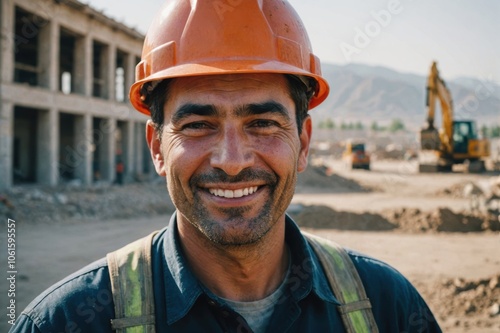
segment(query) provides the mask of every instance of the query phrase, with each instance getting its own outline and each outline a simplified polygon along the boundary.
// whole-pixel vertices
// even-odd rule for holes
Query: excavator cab
[[[474,121],[453,121],[453,152],[456,154],[467,154],[469,150],[469,141],[473,139],[477,139],[478,137],[476,127]]]

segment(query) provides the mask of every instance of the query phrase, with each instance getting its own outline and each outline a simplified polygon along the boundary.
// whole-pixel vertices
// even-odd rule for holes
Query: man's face
[[[189,223],[210,240],[220,245],[241,245],[256,243],[279,221],[284,221],[284,214],[293,196],[297,172],[306,169],[311,123],[309,116],[304,122],[302,134],[298,135],[294,104],[291,98],[285,77],[277,74],[243,74],[180,78],[173,80],[169,87],[169,93],[164,108],[164,125],[160,140],[155,139],[156,135],[152,124],[148,123],[148,140],[157,172],[166,178],[169,192],[178,211],[178,223]]]

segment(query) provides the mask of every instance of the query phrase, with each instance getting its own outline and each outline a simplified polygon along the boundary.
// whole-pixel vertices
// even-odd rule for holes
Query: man
[[[142,60],[137,69],[137,80],[130,93],[132,103],[139,111],[152,116],[147,125],[146,136],[156,171],[166,178],[168,190],[177,209],[166,228],[153,237],[150,261],[132,256],[132,265],[151,269],[153,300],[149,303],[135,289],[147,284],[149,273],[131,274],[119,271],[112,258],[94,263],[62,281],[37,298],[22,314],[12,332],[111,332],[113,327],[124,331],[197,332],[346,332],[348,325],[365,328],[350,331],[378,331],[353,320],[344,322],[338,308],[342,292],[334,294],[330,286],[331,270],[322,266],[319,255],[285,212],[292,198],[298,172],[306,169],[312,126],[308,110],[322,102],[328,94],[328,85],[321,76],[319,61],[312,53],[308,38],[300,19],[287,2],[279,0],[179,1],[168,3],[151,26],[145,41]],[[441,332],[423,299],[404,277],[382,262],[350,251],[347,259],[353,262],[373,309],[369,312],[380,332]],[[121,278],[126,280],[120,292],[115,289]],[[356,307],[369,301],[364,300],[350,305]],[[151,305],[154,311],[141,310]]]

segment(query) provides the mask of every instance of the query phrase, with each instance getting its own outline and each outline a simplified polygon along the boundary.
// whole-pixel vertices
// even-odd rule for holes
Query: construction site
[[[120,160],[125,165],[123,177],[125,181],[148,177],[152,172],[150,159],[144,139],[144,125],[147,119],[134,111],[128,102],[128,90],[134,79],[135,67],[140,58],[143,36],[138,32],[103,15],[78,1],[38,1],[6,0],[1,2],[2,24],[0,123],[1,132],[0,161],[0,189],[6,189],[16,185],[26,184],[51,186],[71,182],[89,185],[99,181],[112,182],[116,180],[116,165]]]
[[[0,132],[0,217],[16,221],[16,234],[18,273],[16,302],[20,313],[38,294],[67,275],[107,253],[166,225],[174,208],[165,186],[165,179],[156,175],[145,139],[145,124],[148,118],[133,109],[128,100],[128,89],[134,81],[135,66],[139,63],[144,35],[76,0],[1,0],[2,49],[1,53]],[[474,120],[455,125],[452,111],[447,114],[445,98],[435,112],[431,102],[421,104],[423,129],[403,131],[385,135],[368,130],[344,131],[314,128],[308,167],[298,178],[295,195],[287,212],[301,228],[388,263],[404,274],[423,296],[445,332],[494,333],[500,330],[500,139],[491,139],[486,143],[473,132]],[[0,228],[1,244],[7,237],[6,228]],[[0,266],[7,267],[7,256],[1,255]],[[2,320],[0,331],[5,332],[11,327]],[[7,307],[6,297],[1,296],[0,307]],[[5,295],[6,282],[2,280],[0,288]],[[440,113],[440,121],[433,122],[434,114]],[[457,133],[465,126],[469,132]]]

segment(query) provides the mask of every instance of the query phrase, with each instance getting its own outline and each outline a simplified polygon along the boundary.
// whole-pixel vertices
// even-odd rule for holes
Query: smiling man
[[[169,193],[177,209],[164,229],[108,255],[55,285],[38,298],[23,313],[11,332],[358,332],[440,332],[436,320],[414,287],[399,273],[383,262],[342,248],[333,243],[303,233],[285,212],[293,196],[298,173],[306,169],[312,126],[309,110],[320,104],[328,96],[329,86],[321,76],[319,60],[312,52],[308,37],[298,16],[285,0],[187,1],[169,1],[151,26],[145,41],[142,59],[137,67],[136,80],[130,91],[130,100],[137,110],[151,117],[146,126],[146,138],[156,170],[166,181]]]

